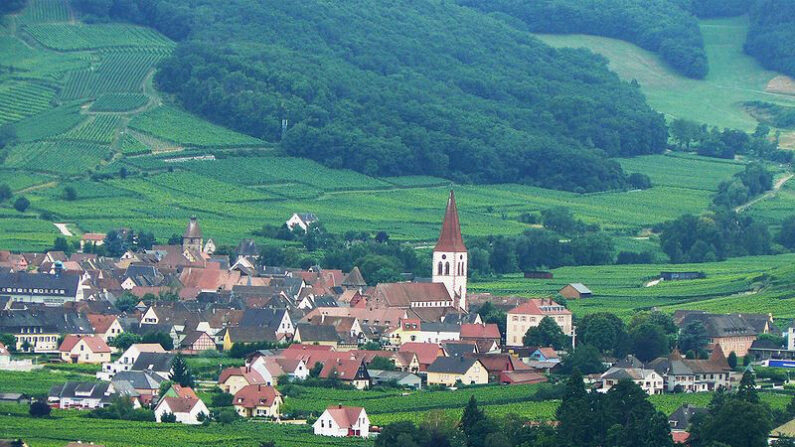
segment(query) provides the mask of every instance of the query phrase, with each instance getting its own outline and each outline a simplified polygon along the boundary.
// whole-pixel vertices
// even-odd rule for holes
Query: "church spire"
[[[440,252],[466,252],[467,250],[462,238],[459,220],[455,198],[453,190],[451,188],[443,223],[439,238],[433,251]]]

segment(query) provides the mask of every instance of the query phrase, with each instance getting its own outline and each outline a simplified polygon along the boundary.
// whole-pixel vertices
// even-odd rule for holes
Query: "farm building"
[[[702,279],[706,278],[706,275],[702,272],[660,272],[660,278],[665,281],[687,280]]]
[[[554,276],[552,272],[546,271],[529,271],[524,273],[524,278],[529,279],[553,279]]]
[[[568,299],[577,299],[590,297],[594,296],[592,292],[588,287],[581,283],[572,283],[563,287],[558,293],[564,297]]]

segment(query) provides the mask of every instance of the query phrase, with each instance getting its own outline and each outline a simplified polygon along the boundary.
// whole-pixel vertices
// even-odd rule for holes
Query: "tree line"
[[[459,0],[460,4],[470,6],[482,11],[502,13],[519,19],[533,32],[570,34],[579,33],[598,35],[624,40],[656,53],[671,66],[685,76],[698,79],[704,78],[709,70],[702,37],[697,21],[688,10],[693,6],[689,1],[669,0],[560,0],[554,1],[532,0]]]
[[[371,175],[429,174],[464,182],[515,182],[583,192],[628,187],[628,178],[619,165],[607,157],[657,153],[665,149],[667,133],[663,117],[648,106],[638,87],[618,80],[602,57],[580,50],[550,48],[523,31],[450,2],[417,1],[392,4],[368,0],[331,4],[317,1],[265,4],[249,0],[211,1],[78,0],[74,5],[95,20],[122,19],[152,26],[182,43],[162,64],[155,79],[158,87],[183,107],[214,122],[269,141],[278,142],[287,154],[314,159],[332,167],[353,169]]]

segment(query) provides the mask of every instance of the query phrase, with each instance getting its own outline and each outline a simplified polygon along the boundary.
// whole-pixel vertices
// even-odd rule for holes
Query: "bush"
[[[49,405],[45,401],[41,400],[36,400],[30,404],[29,413],[30,416],[36,418],[46,417],[50,415],[51,409]]]
[[[161,423],[176,423],[176,415],[170,412],[166,412],[161,415],[160,420]]]
[[[30,204],[30,202],[28,199],[23,196],[20,196],[14,203],[14,208],[20,213],[26,211]]]

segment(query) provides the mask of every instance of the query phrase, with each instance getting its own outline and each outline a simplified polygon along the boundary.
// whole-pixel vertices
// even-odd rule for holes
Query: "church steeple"
[[[454,191],[451,189],[447,204],[446,210],[442,227],[439,238],[433,251],[458,252],[466,252],[467,250],[462,238]]]
[[[447,289],[456,307],[465,311],[467,310],[466,294],[467,290],[467,265],[468,259],[467,250],[462,237],[454,192],[451,190],[448,200],[443,223],[439,238],[433,252],[433,275],[432,282],[437,283],[443,283]]]

